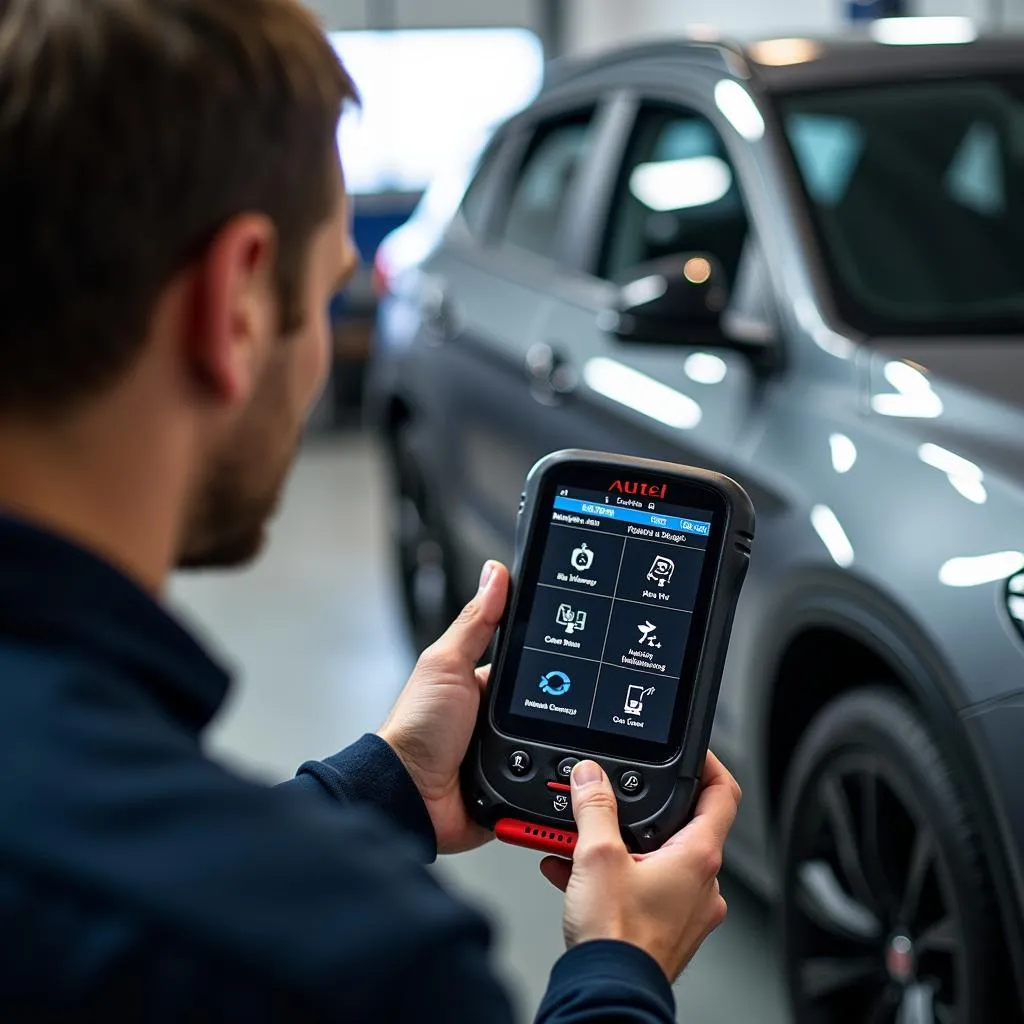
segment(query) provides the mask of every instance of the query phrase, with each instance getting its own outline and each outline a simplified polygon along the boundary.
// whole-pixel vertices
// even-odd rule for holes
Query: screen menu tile
[[[666,742],[679,699],[680,679],[712,516],[703,511],[567,488],[556,497],[525,637],[525,646],[514,686],[510,711],[515,714],[641,738],[655,743]]]

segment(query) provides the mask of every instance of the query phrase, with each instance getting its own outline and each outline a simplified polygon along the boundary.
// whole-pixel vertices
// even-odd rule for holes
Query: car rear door
[[[455,232],[422,266],[420,288],[424,324],[434,337],[428,351],[429,374],[439,393],[434,397],[442,420],[440,460],[448,498],[446,514],[465,557],[467,579],[481,557],[510,556],[518,498],[527,470],[545,449],[537,433],[527,426],[537,404],[531,395],[532,371],[544,322],[549,317],[554,283],[564,271],[564,220],[581,175],[611,127],[612,112],[590,93],[568,95],[556,102],[544,102],[512,126],[505,141],[505,168],[493,185],[481,237],[468,242]]]

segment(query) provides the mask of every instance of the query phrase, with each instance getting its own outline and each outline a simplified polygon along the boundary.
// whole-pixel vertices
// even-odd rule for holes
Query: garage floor
[[[176,580],[172,594],[183,612],[238,668],[239,684],[213,735],[214,750],[246,771],[274,781],[288,777],[303,759],[328,755],[379,725],[413,664],[402,630],[390,583],[383,478],[379,459],[371,442],[355,434],[310,441],[295,474],[267,556],[248,573],[216,577],[187,577]],[[560,897],[537,872],[538,856],[494,843],[481,851],[443,861],[439,867],[453,889],[492,914],[499,936],[502,968],[526,1022],[542,996],[549,967],[561,952]],[[786,1019],[769,910],[737,884],[725,878],[723,886],[731,907],[727,923],[709,940],[678,986],[679,1018],[691,1024],[784,1024]]]

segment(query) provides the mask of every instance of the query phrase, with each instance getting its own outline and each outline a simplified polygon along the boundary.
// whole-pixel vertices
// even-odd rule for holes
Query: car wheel
[[[417,651],[422,651],[442,634],[458,614],[453,557],[442,517],[423,473],[423,463],[414,428],[408,423],[399,428],[393,447],[393,476],[395,495],[392,534],[400,594],[410,636]]]
[[[993,955],[998,939],[997,917],[982,860],[978,835],[948,764],[918,712],[894,690],[871,688],[852,692],[826,707],[808,728],[793,759],[783,798],[783,879],[782,917],[787,978],[795,1024],[982,1024],[992,1020]]]

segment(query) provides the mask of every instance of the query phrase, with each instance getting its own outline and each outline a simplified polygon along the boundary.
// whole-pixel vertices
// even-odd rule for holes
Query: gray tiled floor
[[[209,635],[239,671],[239,684],[212,737],[212,749],[244,770],[273,781],[289,776],[302,760],[332,753],[381,721],[413,662],[400,628],[386,560],[386,517],[382,474],[373,446],[357,436],[310,443],[296,471],[267,556],[249,572],[220,577],[189,577],[176,580],[172,595],[188,619]],[[535,855],[493,843],[485,849],[442,862],[440,868],[452,888],[491,913],[499,936],[500,965],[527,1020],[541,995],[550,966],[561,951],[559,894],[540,877]],[[785,1024],[770,912],[735,883],[724,882],[732,911],[727,922],[708,942],[679,985],[679,1018],[693,1024]]]

